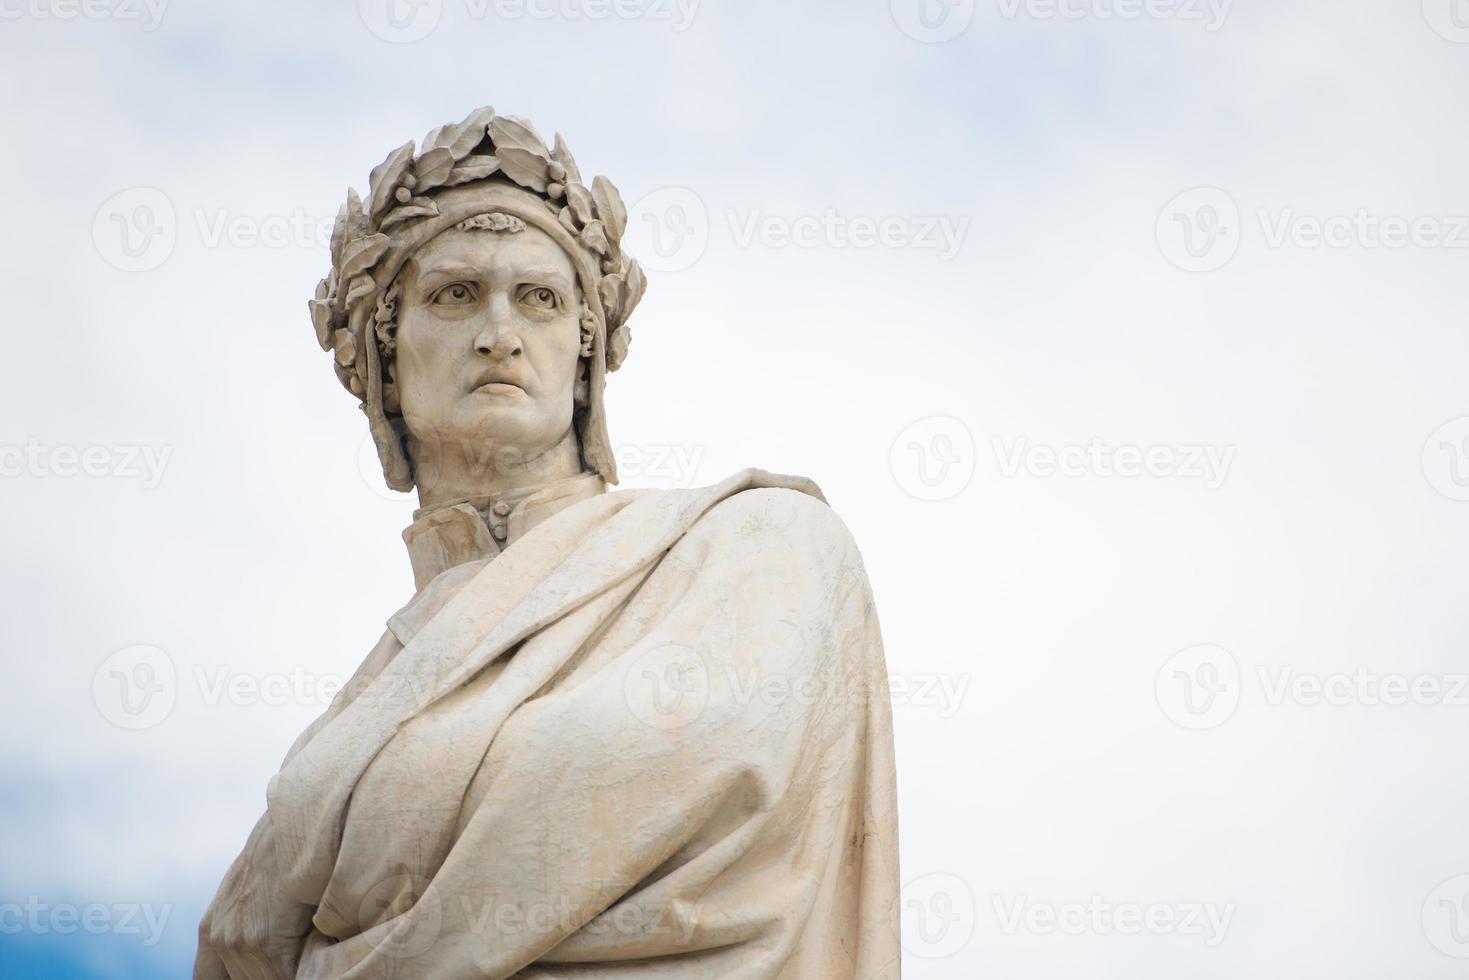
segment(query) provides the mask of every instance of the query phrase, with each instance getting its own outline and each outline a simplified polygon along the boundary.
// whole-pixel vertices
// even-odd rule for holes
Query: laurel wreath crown
[[[377,281],[372,271],[393,244],[390,233],[411,222],[440,215],[431,192],[483,180],[500,179],[539,195],[555,220],[597,260],[601,273],[596,288],[607,319],[606,370],[615,371],[626,357],[631,338],[626,321],[646,290],[646,279],[638,263],[622,251],[621,240],[627,224],[627,210],[616,187],[604,177],[595,177],[589,188],[559,132],[550,148],[527,119],[496,115],[492,107],[477,109],[461,122],[437,127],[425,136],[419,155],[412,140],[392,151],[370,174],[368,200],[350,189],[336,220],[330,242],[332,270],[319,284],[309,306],[317,338],[323,350],[333,351],[338,379],[361,400],[369,375],[348,321],[361,304],[373,302],[375,322],[392,315],[397,301],[390,284]]]

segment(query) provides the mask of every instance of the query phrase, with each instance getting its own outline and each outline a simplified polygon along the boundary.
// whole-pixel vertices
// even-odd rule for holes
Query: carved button
[[[495,515],[503,517],[507,515],[511,509],[510,505],[504,502],[499,502],[494,505],[492,510]]]
[[[491,531],[496,540],[503,541],[507,538],[507,529],[505,523],[497,523],[492,526]]]

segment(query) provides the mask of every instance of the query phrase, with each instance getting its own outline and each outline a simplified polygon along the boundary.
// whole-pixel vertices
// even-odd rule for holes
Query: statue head
[[[627,319],[646,288],[642,270],[619,247],[627,212],[614,185],[599,176],[588,188],[559,134],[550,150],[528,122],[481,108],[457,125],[442,126],[426,135],[420,155],[409,141],[372,171],[367,201],[350,191],[331,238],[332,269],[310,304],[318,341],[334,354],[337,375],[366,412],[388,486],[405,492],[417,486],[424,499],[463,483],[467,468],[505,487],[537,482],[552,460],[565,458],[615,484],[616,475],[602,400],[606,374],[621,365],[630,341]]]

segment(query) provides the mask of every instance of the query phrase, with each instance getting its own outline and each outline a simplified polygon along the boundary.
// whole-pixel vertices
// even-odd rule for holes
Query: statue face
[[[571,258],[543,231],[529,227],[514,233],[451,229],[431,240],[403,267],[398,307],[395,376],[402,413],[413,441],[434,450],[419,457],[454,455],[490,466],[519,464],[539,457],[566,439],[573,423],[574,389],[579,360],[581,296]]]

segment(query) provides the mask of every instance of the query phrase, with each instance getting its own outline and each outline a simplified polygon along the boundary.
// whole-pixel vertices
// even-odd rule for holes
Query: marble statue
[[[367,417],[390,487],[417,491],[420,507],[404,536],[418,589],[330,707],[296,741],[267,790],[267,806],[201,922],[195,980],[538,978],[886,978],[898,976],[898,883],[894,762],[886,670],[870,586],[853,539],[810,480],[746,469],[703,489],[607,491],[618,480],[602,404],[605,379],[629,354],[629,318],[645,289],[644,273],[620,245],[628,214],[616,188],[601,176],[587,184],[559,134],[550,148],[527,121],[482,108],[395,150],[372,172],[366,201],[350,191],[331,240],[331,270],[309,305],[318,340]]]

